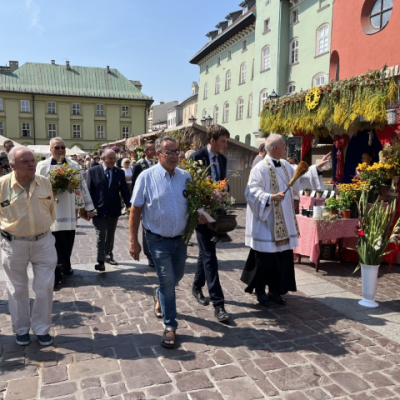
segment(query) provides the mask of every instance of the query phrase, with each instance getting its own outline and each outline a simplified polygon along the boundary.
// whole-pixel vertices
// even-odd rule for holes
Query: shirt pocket
[[[1,208],[1,212],[5,220],[9,223],[10,223],[14,222],[20,218],[20,214],[18,206],[15,202],[7,206]]]
[[[50,211],[51,202],[53,201],[51,198],[47,197],[38,197],[38,201],[40,213],[43,215],[49,215]]]

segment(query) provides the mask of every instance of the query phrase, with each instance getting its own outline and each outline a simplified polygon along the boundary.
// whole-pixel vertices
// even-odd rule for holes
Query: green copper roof
[[[151,98],[145,95],[139,90],[124,76],[117,69],[108,69],[90,67],[70,66],[69,71],[66,65],[31,63],[26,63],[11,73],[0,73],[0,91],[5,91],[38,94],[91,97],[102,98],[109,98],[135,100],[151,100]]]

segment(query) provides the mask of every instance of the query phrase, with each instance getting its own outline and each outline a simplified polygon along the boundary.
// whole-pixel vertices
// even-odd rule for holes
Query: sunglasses
[[[64,146],[54,146],[53,149],[58,150],[64,150],[67,148]]]
[[[160,154],[166,154],[168,156],[179,155],[180,151],[181,150],[167,150],[163,153]]]

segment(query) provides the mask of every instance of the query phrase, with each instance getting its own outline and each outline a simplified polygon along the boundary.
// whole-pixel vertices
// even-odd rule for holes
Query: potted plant
[[[397,202],[393,201],[387,207],[377,201],[370,205],[368,203],[368,191],[363,191],[358,203],[359,221],[356,232],[358,236],[357,247],[362,278],[362,291],[363,299],[359,301],[360,305],[373,308],[378,306],[374,299],[376,293],[378,270],[384,255],[389,254],[392,250],[386,249],[390,243],[398,243],[400,234],[399,227],[400,217],[395,221]]]
[[[358,165],[357,168],[358,173],[361,180],[369,182],[370,193],[375,194],[377,197],[381,195],[382,186],[386,185],[386,182],[392,178],[394,170],[393,164],[385,164],[381,163],[374,163],[371,165],[364,163]]]
[[[328,211],[332,214],[338,214],[339,205],[339,201],[336,198],[332,197],[328,199],[327,199],[325,203],[325,210]]]

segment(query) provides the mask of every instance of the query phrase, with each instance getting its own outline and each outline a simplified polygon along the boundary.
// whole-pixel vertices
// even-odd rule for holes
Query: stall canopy
[[[0,136],[0,146],[3,147],[4,142],[8,140],[12,140],[12,141],[14,144],[14,146],[18,146],[22,145],[20,144],[14,140],[8,138],[1,135]]]
[[[38,154],[42,156],[47,156],[51,154],[49,145],[28,145],[27,147],[31,150],[36,154]],[[66,154],[67,156],[71,156],[77,154],[77,152],[72,150],[73,149],[66,148]],[[87,154],[85,153],[78,153],[81,154]]]
[[[81,155],[86,154],[88,153],[82,150],[77,146],[76,145],[74,146],[70,149],[72,152],[72,154]]]

